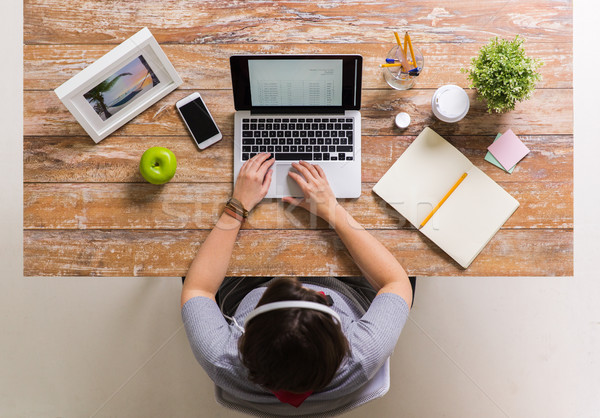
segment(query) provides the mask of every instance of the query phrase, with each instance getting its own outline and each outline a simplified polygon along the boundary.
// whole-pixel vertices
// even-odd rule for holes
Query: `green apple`
[[[155,184],[163,184],[171,180],[175,174],[177,165],[176,157],[171,150],[163,147],[153,147],[146,150],[143,154],[141,158],[139,167],[141,175],[150,183]]]

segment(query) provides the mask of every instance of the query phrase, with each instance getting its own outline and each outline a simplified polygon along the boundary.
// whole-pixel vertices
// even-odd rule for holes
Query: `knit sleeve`
[[[215,301],[205,297],[195,297],[188,300],[184,305],[182,309],[182,317],[189,342],[195,357],[202,367],[213,380],[217,380],[217,374],[219,374],[219,367],[226,355],[225,348],[229,346],[230,338],[235,338],[233,334],[236,333],[229,325],[221,313]]]
[[[376,296],[368,310],[361,319],[356,321],[349,327],[347,335],[352,351],[352,357],[361,364],[364,372],[369,379],[375,374],[392,353],[409,314],[409,308],[405,300],[398,295],[391,293],[383,293]]]

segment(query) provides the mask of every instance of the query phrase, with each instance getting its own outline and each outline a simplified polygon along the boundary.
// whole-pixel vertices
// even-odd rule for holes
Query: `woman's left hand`
[[[237,178],[233,193],[233,197],[241,202],[246,210],[251,211],[264,197],[267,193],[271,182],[273,172],[270,168],[275,162],[274,158],[268,159],[271,154],[267,153],[261,153],[246,161],[241,168]]]

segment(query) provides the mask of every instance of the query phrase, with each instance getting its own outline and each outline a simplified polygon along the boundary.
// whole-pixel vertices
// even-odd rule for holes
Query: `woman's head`
[[[242,362],[248,370],[250,380],[273,391],[282,390],[298,393],[323,389],[333,378],[342,361],[349,351],[349,346],[339,324],[329,314],[310,309],[294,308],[287,308],[267,312],[257,316],[245,326],[245,332],[239,341],[239,351]],[[256,306],[284,300],[301,300],[327,304],[326,297],[312,290],[304,288],[296,278],[282,278],[273,281]]]

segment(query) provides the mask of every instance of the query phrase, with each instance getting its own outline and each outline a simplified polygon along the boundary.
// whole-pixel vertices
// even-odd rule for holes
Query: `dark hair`
[[[340,325],[331,315],[314,310],[297,308],[286,308],[267,312],[257,316],[245,326],[245,332],[239,340],[238,345],[241,361],[248,370],[249,379],[253,382],[273,391],[284,390],[296,393],[301,393],[323,389],[330,383],[344,358],[350,351],[349,345]],[[258,302],[257,307],[272,302],[287,300],[302,300],[320,303],[327,305],[327,299],[322,295],[312,290],[304,288],[296,278],[281,278],[273,281]]]

